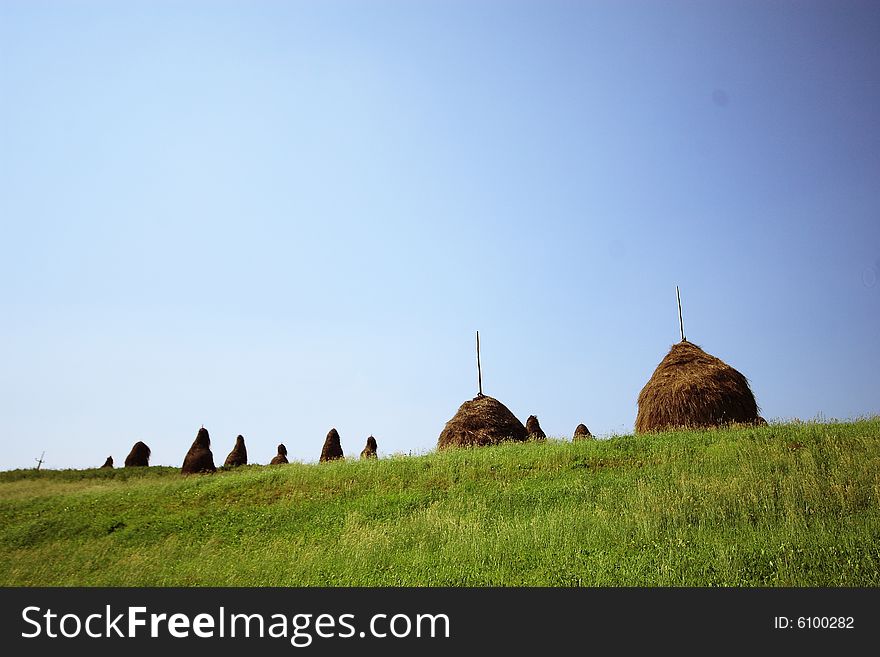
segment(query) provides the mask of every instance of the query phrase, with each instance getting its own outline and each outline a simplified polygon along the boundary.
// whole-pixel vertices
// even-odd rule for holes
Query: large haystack
[[[224,467],[235,467],[247,464],[247,452],[243,436],[238,434],[234,447],[228,455],[224,463]]]
[[[149,464],[149,460],[151,452],[150,448],[144,443],[142,441],[138,441],[133,446],[124,463],[124,467],[147,467]]]
[[[336,429],[332,428],[328,433],[323,446],[319,462],[325,462],[344,458],[343,452],[341,445],[340,437]]]
[[[573,435],[573,441],[589,440],[594,438],[591,433],[584,423],[580,423],[576,428]]]
[[[210,440],[208,432],[203,426],[198,432],[196,437],[186,455],[180,472],[184,474],[189,474],[211,472],[216,472],[212,453],[210,449]]]
[[[438,439],[438,448],[493,445],[507,440],[524,441],[528,439],[528,433],[523,425],[506,406],[496,399],[485,395],[478,395],[477,397],[462,404],[454,416],[447,422]]]
[[[363,450],[361,451],[360,456],[361,459],[377,458],[377,441],[372,435],[367,438],[366,444]]]
[[[719,359],[705,352],[698,346],[684,340],[672,347],[669,353],[660,363],[638,396],[638,412],[635,427],[636,432],[640,433],[679,428],[702,428],[737,423],[755,423],[758,417],[758,407],[747,380],[742,374]]]
[[[287,454],[287,448],[283,443],[278,445],[277,449],[277,453],[275,457],[274,456],[270,462],[270,465],[286,464],[288,463]]]
[[[525,426],[529,439],[534,440],[542,440],[546,438],[546,434],[541,428],[538,419],[535,415],[530,415],[527,419]]]

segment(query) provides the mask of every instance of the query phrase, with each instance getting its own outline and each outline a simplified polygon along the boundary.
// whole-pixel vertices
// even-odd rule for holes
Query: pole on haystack
[[[481,372],[480,353],[480,346],[479,331],[476,331],[476,340],[477,358],[478,380],[478,396],[483,397],[482,386]]]
[[[683,324],[681,303],[680,296],[679,288],[680,287],[676,286],[676,291],[677,295],[680,327],[681,341],[685,341],[685,335],[683,329]]]

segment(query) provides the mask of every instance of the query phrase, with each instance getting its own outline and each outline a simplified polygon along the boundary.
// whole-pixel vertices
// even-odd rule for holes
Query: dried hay
[[[343,452],[341,446],[340,436],[335,428],[332,428],[328,433],[324,443],[320,457],[319,462],[325,462],[344,458]]]
[[[360,456],[361,459],[377,458],[377,443],[375,438],[372,435],[367,438],[366,444],[363,450],[361,451]]]
[[[438,448],[494,445],[504,441],[526,441],[529,435],[523,425],[503,403],[487,395],[478,395],[477,397],[462,404],[454,416],[447,422],[438,439]]]
[[[754,424],[758,417],[758,406],[745,376],[719,359],[705,352],[698,346],[685,340],[675,345],[657,367],[638,396],[638,410],[635,428],[636,433],[652,432],[680,428],[703,428],[737,423]]]
[[[270,465],[286,464],[288,463],[287,454],[287,449],[283,443],[278,445],[277,449],[277,453],[275,457],[274,456],[270,462]]]
[[[542,440],[546,438],[546,435],[541,428],[538,420],[535,415],[530,415],[527,419],[525,426],[529,439],[534,440]]]
[[[150,448],[145,443],[138,441],[133,446],[124,463],[124,467],[147,467],[149,464],[149,460],[151,452]]]
[[[208,432],[203,426],[198,432],[196,437],[185,457],[181,470],[181,474],[207,473],[216,472],[212,453],[210,449],[210,440]]]
[[[238,434],[234,447],[228,455],[224,463],[224,467],[235,467],[247,464],[247,452],[243,436]]]

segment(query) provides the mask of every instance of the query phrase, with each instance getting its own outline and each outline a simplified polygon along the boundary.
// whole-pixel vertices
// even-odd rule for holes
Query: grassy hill
[[[0,585],[264,586],[333,585],[503,585],[880,586],[880,418],[843,424],[799,424],[617,438],[587,442],[548,441],[375,460],[246,467],[213,475],[183,476],[171,468],[62,471],[13,471],[0,473]]]

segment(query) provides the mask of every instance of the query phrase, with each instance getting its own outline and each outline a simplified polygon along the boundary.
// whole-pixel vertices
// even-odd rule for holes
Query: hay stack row
[[[635,432],[645,433],[676,429],[699,429],[736,424],[762,425],[767,423],[759,414],[759,409],[746,377],[722,360],[705,352],[696,345],[682,338],[661,361],[639,394]],[[508,441],[544,440],[546,436],[535,415],[529,416],[525,425],[499,400],[481,393],[476,397],[463,403],[441,431],[437,448],[489,446]],[[182,468],[182,473],[216,472],[207,430],[202,427],[186,456]],[[320,463],[344,458],[339,434],[333,427],[326,437],[320,457]],[[126,467],[148,465],[150,450],[143,442],[137,442],[125,460]],[[230,467],[247,464],[247,453],[243,438],[240,434],[224,465]],[[371,435],[359,456],[364,459],[377,457],[376,439]],[[593,438],[585,424],[579,424],[574,431],[573,441]],[[279,443],[277,455],[270,461],[273,465],[287,463],[287,449]],[[102,468],[113,467],[112,457],[108,457]]]
[[[547,436],[540,426],[538,418],[534,415],[529,416],[524,426],[501,401],[487,395],[480,395],[463,403],[453,417],[447,422],[438,439],[438,448],[443,449],[451,447],[471,447],[495,445],[505,441],[543,440]],[[573,435],[573,441],[592,439],[592,434],[584,424],[579,424]]]
[[[181,470],[182,474],[209,473],[216,472],[208,431],[202,426],[184,458]],[[334,427],[327,435],[320,458],[320,462],[344,459],[340,437],[337,431]],[[149,465],[150,449],[145,443],[137,441],[125,460],[125,467],[145,467]],[[230,468],[248,464],[247,451],[243,435],[238,435],[233,448],[224,462],[224,467]],[[360,455],[361,459],[377,459],[377,441],[372,435],[367,438],[366,444]],[[287,449],[283,443],[278,445],[277,454],[270,460],[270,465],[288,464]],[[114,468],[114,463],[111,455],[100,468]]]
[[[737,424],[765,425],[766,421],[760,416],[758,406],[745,376],[718,358],[707,353],[684,338],[680,343],[673,345],[666,357],[661,361],[639,395],[635,432],[642,433],[679,429],[698,429]],[[530,415],[524,427],[505,405],[496,399],[480,394],[474,399],[464,402],[439,435],[438,448],[493,445],[503,441],[520,441],[546,438],[536,417]],[[573,441],[593,438],[586,426],[582,424],[575,429]]]

